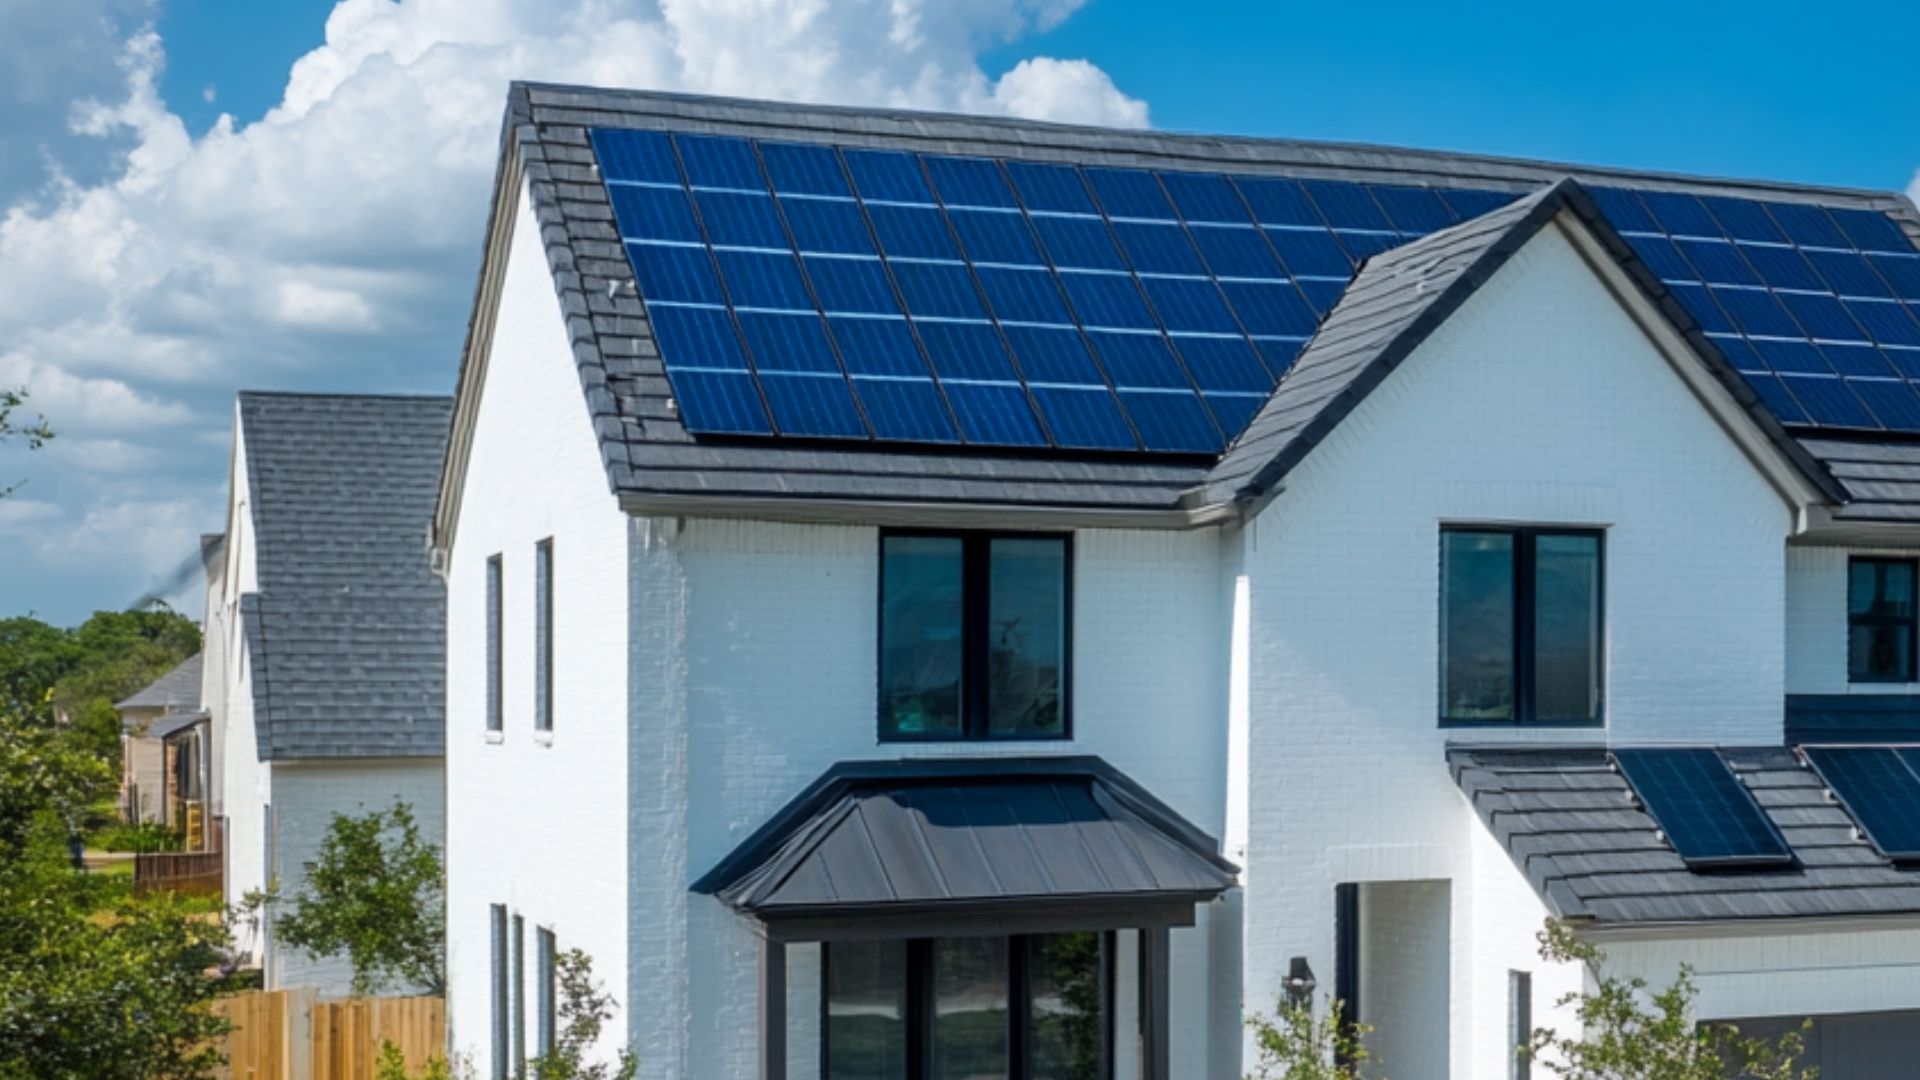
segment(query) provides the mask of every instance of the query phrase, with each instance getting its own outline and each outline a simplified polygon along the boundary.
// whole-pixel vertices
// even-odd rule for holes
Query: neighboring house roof
[[[197,653],[180,663],[143,689],[116,704],[117,710],[158,709],[167,712],[197,709],[201,702],[202,655]]]
[[[1478,217],[1369,258],[1254,420],[1213,469],[1201,499],[1215,502],[1266,495],[1373,390],[1559,213],[1569,210],[1600,239],[1650,300],[1658,304],[1667,291],[1605,219],[1577,181],[1567,178]],[[1668,298],[1662,306],[1663,314],[1784,459],[1828,497],[1839,501],[1846,494],[1775,418],[1680,305]]]
[[[1213,898],[1236,882],[1237,868],[1217,854],[1217,843],[1102,760],[1087,757],[843,763],[830,770],[694,885],[695,891],[715,894],[733,907],[767,921],[813,917],[878,917],[909,912],[924,914],[1024,909],[1050,905],[1186,907]]]
[[[846,443],[829,446],[772,440],[695,438],[681,423],[590,144],[592,129],[652,129],[1101,166],[1147,167],[1357,181],[1518,194],[1536,192],[1569,176],[1588,183],[1805,202],[1891,213],[1911,235],[1920,236],[1920,215],[1899,195],[1759,182],[1708,180],[1662,174],[1375,147],[1085,128],[1007,119],[799,105],[517,83],[510,90],[488,245],[489,262],[501,258],[524,174],[611,489],[631,511],[660,512],[699,505],[707,512],[847,518],[851,504],[909,504],[920,516],[976,508],[1061,512],[1077,519],[1122,518],[1163,525],[1195,524],[1233,512],[1219,497],[1234,490],[1229,474],[1210,476],[1214,460]],[[460,378],[460,403],[436,525],[436,542],[447,544],[457,512],[466,436],[484,367],[491,314],[488,271],[483,270]],[[1258,472],[1242,456],[1233,466],[1246,477]]]
[[[193,711],[166,715],[152,722],[148,727],[145,734],[150,737],[164,739],[209,721],[209,714],[204,711]]]
[[[1611,767],[1606,748],[1454,749],[1447,752],[1452,774],[1478,814],[1555,916],[1607,925],[1633,925],[1920,913],[1920,876],[1893,866],[1859,835],[1845,811],[1828,798],[1823,782],[1788,748],[1724,748],[1720,752],[1792,849],[1798,865],[1788,869],[1694,873],[1660,836],[1654,819],[1635,801],[1627,781]]]
[[[241,598],[250,661],[260,758],[436,756],[443,752],[445,586],[431,568],[428,534],[452,405],[446,397],[301,394],[244,392],[239,399],[260,591]]]

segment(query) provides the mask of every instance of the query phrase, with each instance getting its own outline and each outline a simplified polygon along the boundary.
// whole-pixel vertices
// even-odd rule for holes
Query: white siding
[[[1797,933],[1738,933],[1696,938],[1660,937],[1637,940],[1602,940],[1611,971],[1623,977],[1639,975],[1658,988],[1672,983],[1682,962],[1692,967],[1697,988],[1696,1015],[1702,1019],[1778,1016],[1797,1019],[1810,1016],[1920,1008],[1920,929],[1857,924],[1823,929],[1810,924]]]
[[[611,497],[535,222],[522,192],[474,437],[448,579],[449,636],[447,705],[450,1033],[454,1050],[473,1055],[481,1076],[487,1075],[490,1034],[488,904],[502,903],[525,918],[530,958],[535,926],[552,927],[560,950],[582,948],[623,1007],[604,1033],[609,1048],[625,1042],[629,1019],[656,1005],[629,1000],[625,948],[628,887],[627,666],[626,520]],[[554,537],[555,598],[554,729],[550,739],[533,733],[534,544]],[[504,731],[496,743],[486,735],[485,562],[495,552],[504,556]]]
[[[1443,746],[1452,737],[1773,742],[1780,737],[1783,679],[1782,553],[1790,518],[1785,504],[1719,427],[1559,232],[1541,233],[1383,383],[1288,479],[1286,490],[1246,532],[1249,591],[1249,842],[1245,987],[1251,1001],[1273,1002],[1289,956],[1308,955],[1324,981],[1333,975],[1333,886],[1341,881],[1454,880],[1452,1075],[1497,1076],[1504,1060],[1505,969],[1531,944],[1541,910],[1517,889],[1478,895],[1498,874],[1472,851],[1480,827],[1447,773]],[[1438,532],[1442,522],[1541,522],[1606,528],[1607,732],[1442,731],[1436,724]],[[1468,966],[1495,954],[1503,955],[1492,973]],[[1490,950],[1478,937],[1485,932],[1508,944]]]
[[[446,827],[442,762],[435,758],[418,760],[360,760],[329,762],[279,762],[273,767],[271,793],[274,816],[272,843],[275,876],[283,898],[291,899],[304,887],[306,863],[314,861],[335,815],[361,815],[390,808],[397,802],[408,803],[426,841],[437,844]],[[323,996],[345,996],[350,990],[351,968],[344,955],[317,958],[276,941],[269,941],[265,963],[266,987],[317,987]],[[387,993],[406,993],[406,989],[388,989]]]

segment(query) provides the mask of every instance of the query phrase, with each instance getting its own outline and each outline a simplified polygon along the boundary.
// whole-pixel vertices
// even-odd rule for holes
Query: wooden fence
[[[161,852],[136,854],[134,866],[134,887],[138,894],[161,891],[198,895],[221,895],[223,891],[223,853],[218,850],[199,852]]]
[[[383,1042],[392,1042],[403,1052],[410,1070],[423,1069],[429,1058],[445,1054],[445,1014],[443,998],[426,997],[319,1000],[312,989],[253,992],[221,1000],[218,1007],[234,1026],[226,1041],[229,1080],[374,1080],[378,1053]]]

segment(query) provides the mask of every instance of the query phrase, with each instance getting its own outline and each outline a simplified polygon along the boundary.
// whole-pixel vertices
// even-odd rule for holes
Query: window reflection
[[[830,947],[826,971],[826,1080],[907,1080],[906,1029],[906,943],[898,941],[870,943],[837,943]]]
[[[1008,1075],[1008,940],[1001,938],[936,939],[933,948],[933,1020],[930,1080],[1004,1080]]]
[[[1061,693],[1065,637],[1066,545],[1057,539],[998,539],[990,546],[991,592],[988,646],[988,691],[989,729],[992,736],[1054,736],[1062,732]]]
[[[1599,701],[1599,541],[1595,536],[1541,535],[1535,538],[1535,628],[1534,693],[1535,719],[1547,722],[1585,721],[1597,716]]]
[[[1106,998],[1103,957],[1104,935],[1094,932],[1080,932],[1027,938],[1030,1001],[1029,1080],[1103,1080],[1105,1070]]]
[[[895,735],[956,737],[961,733],[962,607],[962,543],[958,537],[895,536],[884,540],[882,573],[881,718],[883,731]]]
[[[1443,678],[1442,714],[1450,719],[1511,720],[1514,714],[1513,536],[1503,533],[1448,531],[1442,534],[1441,663]]]

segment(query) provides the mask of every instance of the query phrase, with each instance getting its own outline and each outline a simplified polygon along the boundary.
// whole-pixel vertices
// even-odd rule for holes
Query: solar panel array
[[[1709,869],[1787,865],[1794,861],[1790,847],[1720,755],[1711,749],[1673,748],[1642,748],[1613,750],[1615,762],[1668,841],[1690,868]]]
[[[1250,420],[1365,257],[1502,204],[1512,195],[1007,161],[689,134],[595,130],[595,152],[685,424],[695,433],[1214,454]]]
[[[1831,428],[1917,432],[1920,426],[1920,251],[1889,215],[1858,209],[1757,201],[1671,192],[1602,188],[1593,193],[1604,214],[1784,423]]]
[[[591,132],[597,161],[685,427],[696,434],[1205,455],[1219,452],[1251,419],[1366,257],[1505,204],[1515,193],[960,157],[698,134],[599,129]],[[1920,432],[1920,262],[1920,254],[1886,214],[1622,188],[1595,190],[1604,212],[1786,424]]]
[[[1855,748],[1806,747],[1803,751],[1828,788],[1882,856],[1897,862],[1920,861],[1920,771],[1920,753],[1910,748],[1873,747]]]

